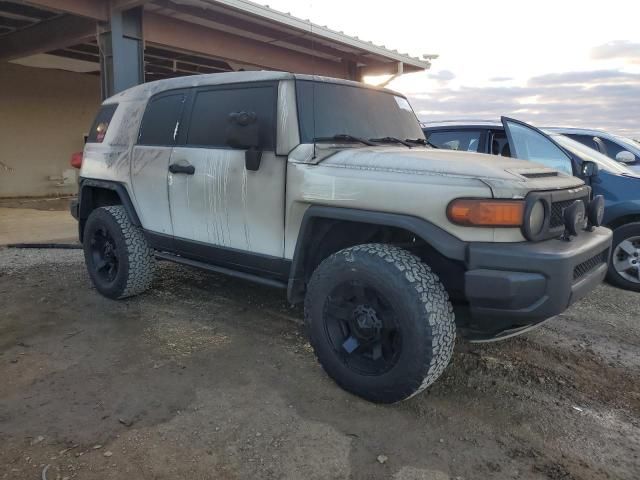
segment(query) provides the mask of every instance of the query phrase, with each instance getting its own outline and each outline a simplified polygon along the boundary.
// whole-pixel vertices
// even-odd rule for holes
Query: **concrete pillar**
[[[143,18],[143,7],[138,7],[127,10],[111,10],[108,22],[100,25],[98,40],[100,48],[102,99],[107,98],[121,91],[144,82],[144,55],[142,22]]]

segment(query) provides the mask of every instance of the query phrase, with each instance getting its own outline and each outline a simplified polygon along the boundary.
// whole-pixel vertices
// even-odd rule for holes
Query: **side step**
[[[287,289],[287,283],[272,279],[266,278],[252,274],[238,271],[227,268],[214,265],[199,261],[164,252],[156,252],[155,257],[159,260],[169,261],[197,268],[227,275],[272,287],[283,289]]]

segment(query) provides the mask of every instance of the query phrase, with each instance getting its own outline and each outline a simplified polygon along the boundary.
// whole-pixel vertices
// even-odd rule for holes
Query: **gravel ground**
[[[286,305],[283,292],[170,264],[162,264],[152,292],[119,303],[102,298],[90,286],[79,250],[2,250],[0,254],[0,478],[46,479],[144,479],[326,478],[461,479],[640,479],[640,317],[640,295],[604,286],[544,327],[518,338],[491,345],[459,344],[453,361],[441,379],[425,393],[393,407],[374,405],[347,394],[332,383],[317,364],[300,329],[301,311]]]

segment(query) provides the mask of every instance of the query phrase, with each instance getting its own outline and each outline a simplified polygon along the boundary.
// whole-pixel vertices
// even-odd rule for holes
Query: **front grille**
[[[608,262],[608,249],[581,263],[574,268],[573,277],[574,281],[576,281],[602,264]]]
[[[569,200],[554,202],[551,207],[550,227],[551,229],[560,227],[564,225],[563,213],[565,209],[573,204],[577,200],[582,200],[585,204],[585,209],[588,204],[588,197],[585,198],[576,198]]]

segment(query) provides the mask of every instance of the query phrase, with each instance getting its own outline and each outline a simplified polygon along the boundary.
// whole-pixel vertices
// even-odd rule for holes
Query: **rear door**
[[[506,117],[501,118],[506,133],[509,144],[511,157],[534,162],[565,173],[571,175],[578,171],[574,166],[572,158],[558,145],[542,131],[530,125],[520,121]]]
[[[155,233],[171,236],[173,232],[170,214],[167,184],[169,162],[180,131],[181,119],[188,94],[188,90],[174,90],[161,93],[151,98],[147,104],[140,127],[137,143],[133,149],[131,159],[131,179],[133,190],[138,206],[138,214],[142,224],[145,229]]]

